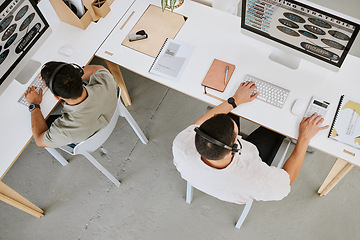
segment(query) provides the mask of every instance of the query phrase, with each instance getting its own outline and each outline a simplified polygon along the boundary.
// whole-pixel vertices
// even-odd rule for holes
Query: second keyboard
[[[258,93],[257,99],[261,100],[268,103],[280,108],[282,108],[290,92],[289,90],[283,88],[276,85],[260,79],[250,75],[246,75],[244,79],[244,81],[251,81],[255,83],[256,87],[256,88],[253,92],[253,94]]]
[[[43,96],[48,89],[48,88],[45,83],[41,78],[37,76],[29,86],[29,87],[33,86],[37,87],[37,90],[35,91],[39,92],[39,89],[42,88],[43,92]],[[19,99],[18,102],[22,104],[27,107],[29,106],[29,105],[26,100],[24,95],[25,93],[25,91]]]

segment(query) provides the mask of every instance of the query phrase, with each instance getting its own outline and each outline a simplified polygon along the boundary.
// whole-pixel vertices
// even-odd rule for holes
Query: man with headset
[[[258,94],[251,95],[256,86],[253,82],[243,82],[239,87],[234,95],[225,102],[214,108],[201,117],[193,124],[178,134],[173,143],[173,149],[174,163],[183,178],[196,188],[208,194],[225,201],[243,204],[251,200],[261,200],[266,201],[279,200],[288,195],[291,186],[300,171],[310,139],[321,130],[328,128],[328,126],[320,127],[325,119],[315,114],[308,118],[303,118],[300,124],[298,141],[293,152],[282,168],[270,167],[272,161],[284,137],[267,129],[260,127],[251,134],[244,140],[238,135],[239,129],[236,122],[227,114],[239,105],[252,101]]]
[[[71,144],[76,144],[86,139],[106,126],[114,114],[117,104],[117,91],[116,82],[112,75],[103,66],[97,65],[88,65],[83,68],[75,64],[71,64],[60,62],[48,62],[43,67],[40,74],[46,84],[54,95],[56,99],[61,100],[63,104],[62,114],[55,119],[48,125],[44,118],[40,109],[40,105],[42,101],[42,89],[37,93],[35,87],[29,87],[25,95],[31,114],[31,123],[33,136],[37,145],[41,147],[54,147],[54,148]],[[86,87],[82,82],[88,81]]]

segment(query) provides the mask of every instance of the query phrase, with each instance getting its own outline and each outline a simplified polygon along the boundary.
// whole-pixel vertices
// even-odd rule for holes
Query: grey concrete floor
[[[45,210],[45,216],[38,219],[0,201],[0,240],[79,239],[83,240],[112,239],[130,240],[135,239],[252,239],[300,240],[307,239],[327,240],[338,239],[360,239],[360,229],[357,225],[360,214],[359,199],[360,199],[359,182],[360,170],[356,166],[326,197],[320,197],[316,192],[336,159],[318,151],[312,154],[307,154],[302,170],[289,195],[281,201],[269,202],[255,202],[241,230],[237,230],[234,225],[244,206],[221,201],[195,190],[192,205],[185,204],[185,181],[181,179],[172,162],[171,144],[174,138],[180,131],[193,122],[204,112],[206,105],[196,100],[125,70],[124,75],[133,103],[128,109],[150,140],[146,146],[142,144],[124,118],[119,119],[116,129],[104,145],[108,152],[108,157],[103,157],[98,151],[93,154],[122,184],[118,189],[82,156],[71,157],[67,166],[63,167],[44,150],[31,142],[15,163],[3,180],[7,184],[41,208]],[[347,1],[325,0],[316,0],[315,2],[360,19],[360,2],[356,0]],[[249,133],[257,126],[242,119],[241,131]],[[360,56],[360,48],[357,40],[356,48],[352,51],[353,55]]]

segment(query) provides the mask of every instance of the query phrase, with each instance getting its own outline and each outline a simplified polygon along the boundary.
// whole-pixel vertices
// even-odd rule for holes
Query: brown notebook
[[[222,92],[224,91],[235,69],[235,65],[216,59],[214,59],[214,60],[204,79],[201,86],[205,86],[219,91]],[[226,67],[226,66],[229,66],[226,83],[225,85]]]

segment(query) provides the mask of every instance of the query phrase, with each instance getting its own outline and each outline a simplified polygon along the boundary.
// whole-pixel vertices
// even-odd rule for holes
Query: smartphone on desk
[[[325,118],[325,116],[328,110],[330,103],[318,97],[312,97],[312,98],[304,116],[305,117],[309,117],[313,115],[315,113],[322,116],[322,118]]]

